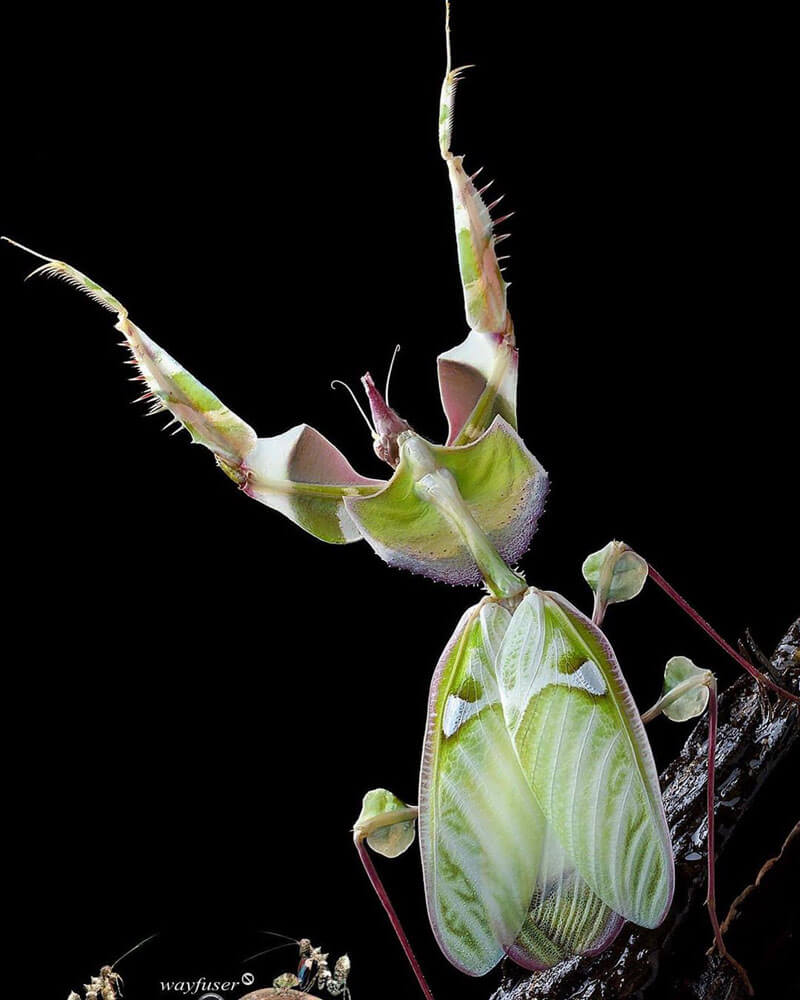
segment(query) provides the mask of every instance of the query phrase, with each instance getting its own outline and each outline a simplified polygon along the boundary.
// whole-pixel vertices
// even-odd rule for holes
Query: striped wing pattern
[[[530,588],[512,614],[498,601],[488,598],[465,614],[439,663],[432,686],[420,787],[420,840],[429,916],[439,944],[452,963],[470,975],[484,975],[506,954],[527,968],[547,968],[572,955],[601,951],[618,932],[625,918],[650,927],[661,921],[672,893],[672,855],[651,754],[634,706],[612,652],[599,630],[562,598]]]
[[[592,891],[621,916],[647,928],[659,925],[673,896],[673,858],[654,762],[638,712],[610,647],[599,629],[561,597],[530,588],[513,616],[498,656],[497,668],[506,719],[522,764],[538,802],[559,841]]]
[[[573,860],[567,855],[555,834],[552,826],[545,821],[546,833],[534,892],[525,921],[508,955],[522,966],[533,970],[548,968],[576,954],[591,954],[602,950],[616,935],[624,922],[622,917],[605,904],[589,887],[578,871]]]
[[[433,930],[445,955],[457,967],[470,975],[482,975],[492,969],[514,943],[532,898],[544,830],[544,820],[523,773],[505,723],[493,662],[510,615],[503,607],[487,600],[466,613],[443,655],[434,678],[421,776],[419,826],[428,909]]]

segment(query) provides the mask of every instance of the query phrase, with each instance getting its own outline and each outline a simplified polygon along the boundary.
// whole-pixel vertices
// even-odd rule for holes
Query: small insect
[[[113,971],[113,966],[103,966],[98,976],[92,976],[89,984],[84,984],[85,1000],[119,1000],[123,995],[122,989],[123,983],[122,977],[117,972]],[[80,1000],[79,994],[73,991],[69,995],[68,1000]]]
[[[120,974],[114,968],[122,961],[157,935],[150,935],[128,950],[113,963],[102,967],[97,976],[92,976],[89,983],[83,985],[84,995],[84,1000],[120,1000],[123,996],[123,980]],[[80,994],[72,990],[66,1000],[81,1000]]]
[[[332,996],[341,996],[346,1000],[350,1000],[351,996],[347,983],[351,969],[351,962],[347,953],[338,958],[332,972],[328,963],[329,954],[314,946],[309,938],[296,939],[286,938],[286,943],[249,956],[248,961],[292,944],[299,948],[299,963],[296,973],[286,972],[279,975],[273,981],[273,987],[277,992],[276,996],[291,995],[293,991],[307,993],[313,988],[326,991]],[[285,937],[269,931],[270,936]]]

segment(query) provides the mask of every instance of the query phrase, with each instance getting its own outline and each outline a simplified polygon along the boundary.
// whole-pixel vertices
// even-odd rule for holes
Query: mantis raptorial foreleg
[[[447,66],[441,94],[439,128],[440,152],[447,165],[453,201],[459,263],[469,333],[465,342],[438,359],[441,394],[450,425],[448,445],[462,445],[479,437],[498,413],[514,425],[517,358],[513,327],[506,303],[506,285],[496,252],[498,241],[490,213],[498,201],[486,206],[482,197],[487,187],[477,189],[463,167],[463,158],[451,152],[454,101],[458,82],[465,68],[452,69],[448,3],[446,16]],[[478,636],[479,605],[466,615],[441,661],[434,680],[420,790],[420,821],[424,869],[431,856],[431,784],[444,741],[454,740],[476,714],[484,720],[483,735],[490,746],[500,717],[507,731],[520,732],[513,679],[514,671],[525,660],[521,653],[515,661],[512,642],[491,639],[492,624],[512,637],[513,628],[504,622],[529,600],[530,616],[548,605],[543,596],[528,588],[523,579],[503,579],[504,587],[496,585],[501,576],[493,569],[490,580],[485,570],[492,562],[473,553],[491,591],[485,632]],[[623,920],[593,895],[593,888],[574,880],[574,894],[582,893],[582,911],[593,913],[594,926],[578,929],[570,911],[566,925],[547,924],[549,913],[539,906],[540,889],[525,897],[527,888],[521,884],[511,828],[501,821],[507,811],[522,828],[534,829],[538,820],[535,808],[524,812],[526,786],[522,782],[514,808],[503,806],[493,830],[496,842],[507,841],[508,855],[498,860],[488,842],[481,843],[481,859],[471,890],[480,897],[483,878],[489,891],[500,879],[491,865],[505,865],[508,890],[505,912],[487,890],[485,910],[469,916],[476,941],[493,920],[492,929],[466,958],[460,951],[459,919],[449,929],[443,903],[436,913],[435,930],[444,949],[442,929],[453,930],[445,951],[451,961],[473,974],[481,974],[503,953],[533,967],[553,964],[571,953],[596,950],[606,945],[620,929]],[[413,834],[410,808],[381,790],[368,795],[355,829],[355,842],[365,870],[393,926],[425,997],[432,996],[394,909],[367,850],[367,845],[392,858],[409,847]],[[609,604],[634,598],[646,583],[649,567],[645,560],[621,543],[614,542],[587,560],[584,571],[596,594],[591,624],[600,627]],[[716,733],[716,683],[710,672],[698,672],[702,677],[665,696],[654,711],[674,715],[702,690],[700,712],[709,700],[709,775],[707,797],[709,824],[708,908],[718,949],[728,958],[715,909],[714,850],[714,749]],[[566,655],[561,673],[553,670],[560,654],[554,651],[528,682],[530,692],[558,691],[560,687],[582,688],[592,696],[604,696],[606,688],[590,649],[581,639],[574,648],[575,662]],[[503,758],[503,743],[499,734],[496,745],[482,755],[480,738],[474,737],[475,766],[465,768],[470,774],[480,765],[483,786],[513,785],[514,761]],[[481,835],[481,823],[465,809],[459,820],[471,839],[470,858]],[[522,927],[506,916],[519,910],[514,893],[523,896],[522,905],[531,909]],[[567,613],[560,651],[572,641],[577,621]],[[438,906],[436,872],[429,863],[426,870],[435,894],[428,897],[429,913]],[[371,834],[395,830],[399,843],[388,848]],[[605,639],[587,627],[583,634],[592,643],[603,643]],[[468,896],[460,882],[450,896],[463,902]],[[654,927],[663,914],[654,921],[646,914],[635,922]],[[372,796],[388,796],[388,809],[370,800]],[[536,645],[533,629],[528,628],[529,656]],[[459,833],[456,819],[448,832],[456,843]],[[492,954],[492,934],[501,947]],[[425,497],[442,504],[443,495]],[[484,656],[483,669],[472,668]],[[464,518],[450,517],[463,528]],[[471,653],[459,653],[465,642]],[[760,677],[749,664],[743,664],[752,673]],[[554,788],[548,788],[552,807]],[[557,631],[557,617],[549,623]],[[546,890],[553,883],[543,877]],[[573,934],[563,945],[563,934]],[[556,617],[560,609],[548,606]],[[419,493],[422,479],[413,488]],[[613,898],[614,886],[605,896]]]
[[[653,754],[615,654],[600,628],[608,605],[633,598],[649,576],[760,683],[798,702],[736,653],[644,559],[617,541],[587,559],[583,572],[596,594],[591,619],[559,595],[529,585],[515,566],[527,550],[543,507],[549,478],[516,431],[517,352],[498,246],[501,240],[490,205],[451,147],[455,92],[464,67],[452,69],[449,2],[446,6],[447,67],[441,93],[438,145],[448,171],[468,332],[465,341],[438,358],[439,385],[449,428],[446,445],[427,442],[388,405],[368,374],[364,378],[375,451],[393,470],[387,482],[360,477],[333,445],[306,424],[264,439],[135,325],[119,301],[77,269],[44,256],[41,272],[65,278],[115,314],[152,413],[164,410],[213,454],[219,466],[246,494],[279,511],[316,537],[335,544],[364,539],[387,563],[453,584],[485,584],[491,593],[466,611],[439,661],[431,685],[417,810],[380,789],[367,795],[353,834],[357,850],[427,999],[432,995],[366,848],[394,858],[413,843],[417,818],[428,912],[438,943],[453,965],[470,975],[484,975],[507,956],[526,968],[549,968],[575,955],[592,955],[607,948],[627,920],[649,929],[660,925],[670,908],[675,882],[674,854]],[[677,721],[709,710],[709,906],[717,947],[727,955],[714,908],[714,749],[717,720],[714,675],[670,662],[664,696],[643,719],[662,713]],[[322,983],[325,955],[314,959],[309,941],[304,978]],[[325,981],[330,994],[346,993],[347,961]],[[119,982],[111,966],[96,978],[111,1000]],[[302,978],[287,972],[275,984],[285,991]]]
[[[218,397],[131,321],[127,310],[118,299],[80,271],[65,262],[47,257],[3,236],[5,240],[46,262],[31,273],[57,277],[82,291],[118,317],[115,326],[124,336],[121,346],[129,348],[132,357],[126,362],[137,371],[131,379],[143,388],[138,400],[149,405],[148,414],[168,413],[171,418],[167,426],[175,425],[189,432],[193,442],[204,446],[213,453],[218,466],[245,494],[282,513],[321,540],[339,544],[353,541],[361,537],[344,509],[344,498],[373,495],[384,483],[360,476],[334,445],[306,423],[273,437],[259,438],[253,428],[230,410]]]
[[[513,325],[506,301],[508,284],[504,278],[496,248],[509,234],[496,235],[495,229],[514,213],[492,220],[491,212],[503,198],[498,198],[487,205],[482,198],[492,181],[479,188],[473,184],[481,170],[469,176],[463,168],[463,156],[452,154],[451,146],[456,88],[467,65],[452,69],[450,30],[450,2],[446,6],[446,30],[447,64],[441,91],[439,121],[439,150],[447,166],[452,195],[459,265],[467,320],[470,330],[466,341],[438,358],[440,388],[450,427],[447,444],[464,445],[479,437],[498,413],[516,427],[515,405],[517,374],[517,355]]]

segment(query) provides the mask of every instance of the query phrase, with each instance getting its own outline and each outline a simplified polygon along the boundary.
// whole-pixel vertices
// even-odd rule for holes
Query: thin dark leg
[[[677,591],[652,567],[649,563],[649,577],[691,618],[724,650],[741,666],[761,684],[783,697],[800,704],[800,697],[782,688],[758,670],[719,635],[703,617],[699,615]]]
[[[721,955],[727,954],[716,911],[715,878],[715,816],[714,811],[715,789],[715,760],[717,721],[717,706],[716,683],[709,685],[709,699],[708,712],[709,724],[707,790],[707,897],[706,902],[714,934],[715,944]]]
[[[714,935],[715,944],[719,954],[733,966],[750,996],[755,995],[746,970],[727,950],[719,923],[716,907],[715,878],[715,821],[714,810],[715,788],[715,762],[717,723],[718,715],[716,681],[708,685],[709,693],[708,715],[709,719],[708,759],[707,790],[707,895],[706,904]]]
[[[370,856],[365,842],[356,836],[354,842],[368,877],[389,919],[415,975],[419,985],[426,1000],[435,1000],[428,985],[402,926]]]

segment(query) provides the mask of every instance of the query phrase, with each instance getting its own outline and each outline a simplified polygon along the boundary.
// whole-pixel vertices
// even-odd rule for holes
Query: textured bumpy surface
[[[528,968],[546,968],[573,954],[595,952],[611,942],[625,919],[653,927],[662,919],[672,896],[673,870],[671,849],[652,757],[639,717],[610,646],[596,627],[560,597],[531,588],[509,607],[490,598],[466,613],[442,657],[432,687],[420,787],[420,838],[429,914],[441,947],[455,965],[473,976],[485,973],[507,953]]]
[[[547,488],[547,475],[515,431],[498,416],[491,427],[473,444],[461,447],[426,446],[437,466],[451,473],[462,499],[477,524],[505,561],[513,564],[528,548],[544,505]],[[345,507],[357,528],[379,555],[390,564],[454,584],[477,584],[481,582],[481,572],[464,540],[437,508],[425,500],[415,488],[419,475],[403,446],[398,468],[386,488],[370,497],[345,499]]]

